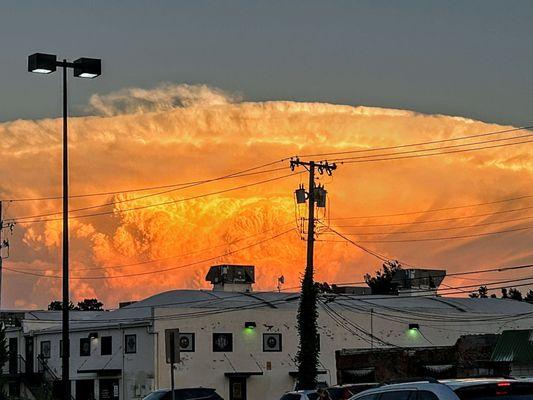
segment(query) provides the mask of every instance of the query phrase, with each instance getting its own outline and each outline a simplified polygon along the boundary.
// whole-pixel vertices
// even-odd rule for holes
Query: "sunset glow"
[[[298,214],[304,215],[305,209],[296,209],[293,192],[307,177],[291,171],[287,160],[274,163],[291,156],[383,147],[479,134],[510,128],[454,116],[426,115],[409,111],[317,103],[273,102],[240,102],[240,97],[206,86],[166,85],[150,90],[131,89],[92,98],[87,112],[92,115],[70,119],[71,175],[72,196],[178,184],[219,177],[273,162],[242,176],[189,185],[71,199],[71,260],[73,301],[94,296],[113,308],[120,301],[140,299],[154,293],[175,288],[208,288],[204,278],[210,265],[227,262],[256,265],[256,290],[276,289],[280,275],[285,277],[284,289],[297,287],[305,262],[305,245],[295,228]],[[388,256],[411,264],[454,271],[519,264],[532,255],[531,214],[533,169],[530,143],[476,151],[396,160],[339,164],[334,176],[320,176],[319,182],[327,187],[329,204],[322,221],[359,243]],[[22,308],[47,305],[50,298],[60,298],[60,280],[49,276],[60,276],[61,235],[60,200],[9,202],[4,215],[17,221],[10,239],[10,256],[4,267],[27,273],[7,272],[5,276],[6,306]],[[60,196],[60,119],[20,120],[0,124],[3,139],[0,162],[5,172],[0,186],[1,198],[14,199]],[[316,244],[316,280],[332,282],[357,282],[380,266],[380,262],[323,228]],[[384,217],[378,215],[414,212],[489,202],[496,203],[434,212]],[[475,276],[447,278],[444,283],[454,286],[476,284]],[[437,241],[427,239],[456,236],[466,237]],[[531,135],[526,129],[513,135]],[[502,135],[470,142],[506,137]]]

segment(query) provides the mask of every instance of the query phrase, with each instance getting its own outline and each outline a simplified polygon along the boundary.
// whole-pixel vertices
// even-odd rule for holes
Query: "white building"
[[[296,319],[299,297],[298,293],[252,292],[253,270],[242,267],[240,271],[228,266],[208,275],[216,290],[177,290],[161,293],[112,312],[88,314],[80,322],[77,312],[71,323],[71,366],[72,392],[76,399],[139,399],[155,388],[168,388],[170,384],[170,369],[165,356],[165,329],[180,329],[181,361],[175,366],[176,387],[202,386],[215,388],[226,400],[274,400],[295,386],[297,368],[294,360],[298,349]],[[319,307],[320,357],[320,380],[332,384],[336,383],[335,351],[345,348],[402,347],[437,345],[452,345],[463,334],[493,333],[516,328],[530,328],[533,321],[533,306],[528,303],[505,299],[482,299],[411,296],[360,296],[327,294],[323,296]],[[11,328],[7,336],[19,338],[19,356],[32,357],[34,372],[43,369],[39,357],[46,362],[46,374],[59,377],[61,373],[60,342],[61,334],[57,312],[54,317],[40,316],[38,325],[25,315],[21,328]],[[23,353],[27,343],[33,343],[33,354]],[[415,333],[408,328],[414,324],[419,326]],[[12,390],[17,379],[12,375]]]

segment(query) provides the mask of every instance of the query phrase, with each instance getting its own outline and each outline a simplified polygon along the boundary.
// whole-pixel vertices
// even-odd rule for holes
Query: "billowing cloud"
[[[236,102],[241,99],[240,95],[227,93],[220,89],[210,87],[206,85],[172,84],[166,83],[152,89],[130,88],[123,89],[109,94],[101,95],[95,94],[90,97],[88,111],[99,115],[108,116],[112,116],[123,114],[154,112],[161,112],[170,110],[177,107],[186,107],[203,106],[224,105]]]
[[[409,111],[314,103],[284,102],[238,102],[238,97],[210,87],[166,84],[152,90],[130,89],[90,98],[94,116],[70,119],[71,194],[98,193],[195,181],[225,175],[293,155],[342,151],[435,140],[499,130],[505,127],[457,117],[421,114]],[[208,266],[218,263],[243,263],[257,265],[257,290],[274,289],[280,274],[285,276],[287,288],[297,286],[305,263],[305,244],[295,230],[267,240],[294,227],[306,209],[294,207],[293,190],[308,179],[303,173],[256,185],[250,185],[292,173],[286,160],[263,169],[286,168],[278,171],[221,180],[184,188],[168,188],[77,198],[71,200],[74,218],[71,223],[72,299],[96,296],[111,308],[121,300],[137,299],[169,288],[208,287],[204,279]],[[443,241],[389,242],[399,240],[471,235],[531,226],[531,199],[430,213],[390,217],[338,219],[405,212],[492,201],[531,194],[533,167],[530,144],[438,156],[369,163],[340,164],[332,177],[318,176],[327,189],[330,202],[322,221],[349,235],[365,246],[411,264],[447,268],[452,271],[532,261],[531,234],[529,230]],[[4,282],[8,306],[22,306],[20,292],[40,307],[60,294],[60,281],[49,277],[60,275],[61,251],[61,215],[39,216],[60,211],[60,200],[7,203],[7,217],[37,216],[25,221],[48,221],[18,223],[11,238],[11,255],[5,266],[48,277],[7,273]],[[0,123],[2,180],[0,184],[1,198],[47,197],[60,195],[60,120],[36,120]],[[364,273],[379,268],[379,261],[323,229],[316,245],[317,279],[333,282],[360,281]],[[427,221],[474,215],[479,217],[439,222]],[[450,279],[448,285],[465,284],[464,280]],[[398,233],[424,229],[426,232]]]

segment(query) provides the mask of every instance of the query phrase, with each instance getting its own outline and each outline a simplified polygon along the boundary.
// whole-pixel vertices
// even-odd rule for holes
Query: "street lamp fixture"
[[[101,75],[101,60],[92,58],[80,58],[74,61],[74,77],[87,78],[92,79],[100,75]]]
[[[36,53],[29,56],[28,61],[28,71],[30,72],[42,74],[48,74],[56,71],[57,63],[57,56],[55,55],[39,53]]]
[[[66,60],[58,61],[56,55],[41,53],[36,53],[28,56],[28,71],[33,73],[44,74],[54,73],[59,66],[63,71],[63,164],[63,221],[62,272],[62,341],[65,344],[62,349],[62,370],[63,398],[67,400],[71,400],[71,392],[69,376],[69,358],[70,354],[69,327],[69,237],[68,212],[68,124],[67,79],[67,69],[70,68],[74,70],[74,76],[81,78],[94,78],[101,75],[101,60],[93,58],[80,58],[71,63]]]

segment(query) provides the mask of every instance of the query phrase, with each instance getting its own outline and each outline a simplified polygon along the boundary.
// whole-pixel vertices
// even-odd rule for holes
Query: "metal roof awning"
[[[78,369],[76,373],[91,373],[96,374],[100,376],[111,376],[120,375],[122,371],[121,369],[86,369],[82,370]]]
[[[343,371],[343,373],[347,374],[348,376],[359,377],[363,377],[371,375],[375,372],[375,367],[368,367],[366,368],[352,369]]]
[[[259,371],[254,371],[256,372],[226,372],[224,375],[229,378],[247,378],[251,376],[258,376],[263,375],[263,372]]]
[[[423,368],[428,371],[434,373],[440,373],[452,370],[455,366],[452,364],[440,364],[438,365],[424,365]]]
[[[500,362],[533,362],[533,330],[507,330],[502,333],[496,344],[491,357],[491,361]]]

